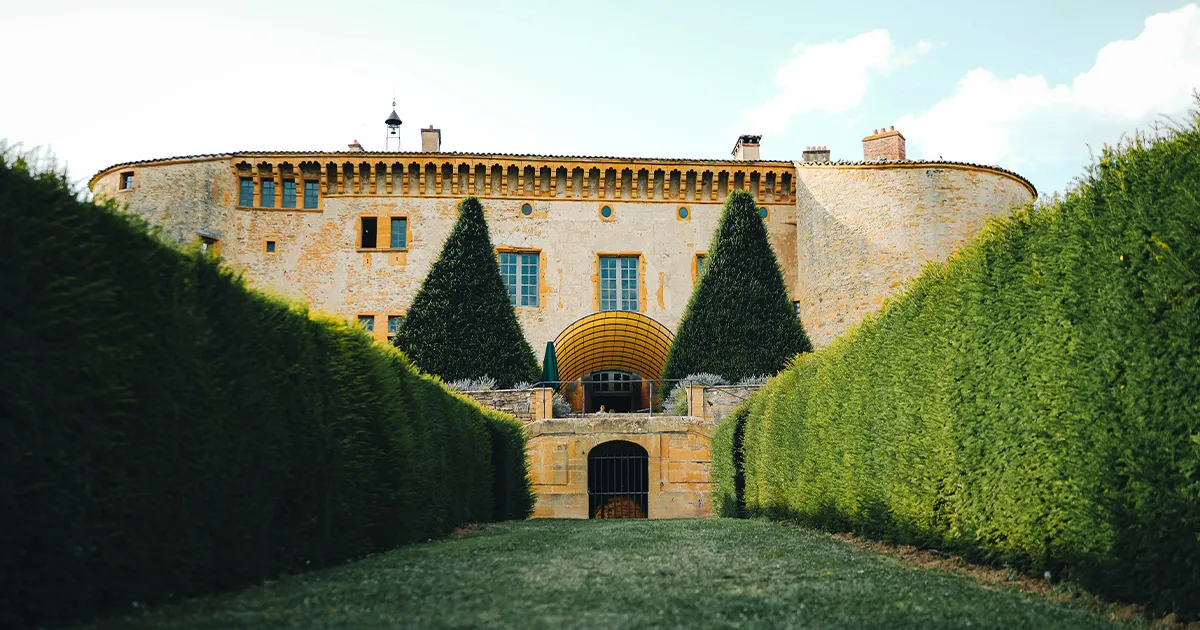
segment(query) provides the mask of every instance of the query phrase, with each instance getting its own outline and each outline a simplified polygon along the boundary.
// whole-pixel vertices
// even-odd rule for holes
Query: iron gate
[[[649,487],[648,454],[641,446],[627,441],[612,441],[596,446],[588,456],[588,479],[589,517],[599,519],[624,518],[646,518],[648,514],[648,493]]]

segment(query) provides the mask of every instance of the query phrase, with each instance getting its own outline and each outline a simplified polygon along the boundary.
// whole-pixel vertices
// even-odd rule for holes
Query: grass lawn
[[[96,622],[85,628],[293,628],[494,627],[533,628],[588,627],[621,628],[663,627],[918,628],[1088,628],[1109,626],[1099,615],[1009,590],[991,590],[968,578],[907,565],[895,559],[837,541],[826,535],[763,520],[714,520],[596,521],[540,520],[489,525],[465,537],[410,546],[339,567],[285,578],[238,592],[190,601]]]

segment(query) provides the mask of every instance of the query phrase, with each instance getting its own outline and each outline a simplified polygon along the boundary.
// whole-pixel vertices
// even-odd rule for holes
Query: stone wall
[[[800,302],[802,323],[816,348],[824,345],[868,313],[877,310],[886,298],[900,290],[904,282],[917,276],[927,263],[944,260],[978,233],[990,217],[1007,216],[1015,206],[1033,201],[1033,190],[1019,178],[992,169],[952,164],[861,165],[818,165],[797,163],[797,279],[794,298]]]
[[[736,385],[734,386],[707,386],[695,389],[699,390],[700,394],[698,398],[694,397],[690,399],[691,404],[689,410],[690,415],[714,422],[718,422],[762,388],[760,385]]]
[[[644,448],[648,455],[649,483],[648,518],[712,517],[710,470],[710,442],[715,423],[695,418],[676,416],[650,416],[643,414],[601,414],[534,422],[526,426],[529,437],[528,453],[531,477],[536,496],[534,518],[588,518],[588,455],[595,446],[614,440],[631,442]]]
[[[534,420],[532,400],[534,390],[522,389],[515,390],[500,390],[469,392],[461,392],[465,395],[478,402],[481,406],[503,412],[515,417],[523,422],[529,422]]]
[[[405,314],[457,217],[456,206],[462,195],[322,194],[320,210],[237,207],[237,178],[232,169],[237,157],[203,161],[116,167],[98,176],[92,186],[98,196],[117,197],[151,222],[166,226],[177,241],[194,240],[196,230],[207,225],[220,230],[223,259],[244,273],[252,285],[338,317],[375,316],[375,338],[387,339],[387,316]],[[528,340],[537,351],[578,318],[598,311],[598,254],[639,255],[639,310],[673,330],[677,327],[694,285],[695,255],[706,251],[723,207],[708,193],[673,199],[579,198],[529,195],[481,195],[494,245],[500,250],[540,252],[539,306],[515,308]],[[768,193],[760,204],[768,209],[767,228],[789,288],[796,286],[795,207],[791,197],[775,199]],[[358,249],[360,218],[378,216],[381,245],[386,243],[388,217],[401,216],[408,218],[407,247],[402,250]],[[134,171],[138,183],[133,191],[116,192],[120,172]],[[524,203],[533,205],[530,216],[520,212]],[[600,216],[604,205],[612,209],[611,217]],[[775,164],[770,168],[791,170],[791,164]],[[266,241],[274,241],[274,251],[267,251]],[[680,218],[679,208],[687,207],[686,218]]]

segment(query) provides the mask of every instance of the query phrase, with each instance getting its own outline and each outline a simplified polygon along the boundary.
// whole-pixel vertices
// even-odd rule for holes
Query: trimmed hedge
[[[731,382],[781,371],[796,354],[812,351],[812,347],[788,296],[782,274],[754,197],[745,190],[734,190],[727,196],[718,227],[714,233],[703,272],[691,295],[669,351],[662,378],[669,381],[700,373],[716,374]]]
[[[897,299],[819,352],[799,358],[721,426],[714,443],[714,480],[720,513],[732,515],[742,499],[750,512],[886,539],[967,553],[972,558],[1070,578],[1107,596],[1189,614],[1200,612],[1200,298],[1200,131],[1196,118],[1188,128],[1151,143],[1141,138],[1118,149],[1106,149],[1092,175],[1067,197],[994,224],[946,264],[931,266]],[[736,481],[740,457],[746,486],[740,496]],[[741,450],[733,448],[737,432],[745,432]]]
[[[538,363],[520,325],[501,274],[496,252],[493,247],[482,205],[476,197],[463,198],[458,207],[460,214],[417,294],[394,340],[395,345],[405,351],[424,372],[437,375],[449,382],[465,379],[493,378],[500,389],[512,387],[515,383],[536,381],[539,376]]]
[[[77,202],[58,177],[0,162],[0,523],[5,536],[0,552],[0,627],[58,624],[131,606],[237,587],[285,572],[315,567],[442,534],[466,522],[527,517],[532,506],[525,468],[523,432],[515,420],[452,395],[393,348],[377,345],[348,322],[320,319],[246,289],[240,279],[198,252],[183,253],[154,241],[136,221],[107,207]]]

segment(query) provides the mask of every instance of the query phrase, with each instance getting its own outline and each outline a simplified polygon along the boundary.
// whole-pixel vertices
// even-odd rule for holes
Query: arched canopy
[[[562,381],[572,381],[590,373],[603,370],[620,370],[634,373],[644,378],[657,379],[663,372],[673,336],[667,328],[655,320],[641,313],[629,311],[604,311],[585,316],[570,325],[553,341],[558,361],[559,377]]]

